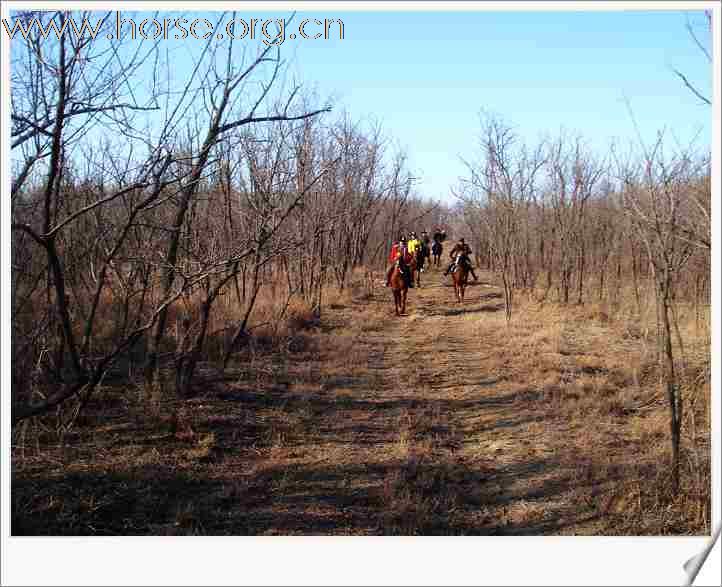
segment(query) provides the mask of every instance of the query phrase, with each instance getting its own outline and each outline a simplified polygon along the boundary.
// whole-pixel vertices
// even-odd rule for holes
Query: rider
[[[412,230],[409,235],[408,247],[408,251],[411,257],[418,260],[419,249],[421,248],[421,241],[417,237],[416,233]]]
[[[440,243],[444,241],[446,237],[445,231],[443,231],[438,227],[437,227],[434,232],[433,236],[433,240]]]
[[[411,255],[415,255],[416,251],[420,245],[420,242],[415,232],[411,230],[409,237],[408,246],[408,250]]]
[[[471,264],[470,256],[472,251],[469,245],[465,243],[465,238],[460,238],[457,244],[456,243],[450,252],[450,257],[452,260],[444,274],[445,276],[452,272],[462,255],[465,255],[467,259],[469,270],[475,281],[478,281]]]
[[[403,276],[406,281],[408,287],[413,287],[409,265],[411,261],[411,256],[408,249],[406,237],[402,235],[399,240],[393,243],[389,257],[390,266],[387,271],[386,287],[389,287],[392,274],[397,261],[399,261],[400,268]]]
[[[422,257],[423,265],[425,265],[426,261],[431,255],[430,250],[430,238],[427,231],[423,230],[421,234],[420,241],[420,246],[422,250]],[[422,266],[420,270],[423,272],[425,268]]]

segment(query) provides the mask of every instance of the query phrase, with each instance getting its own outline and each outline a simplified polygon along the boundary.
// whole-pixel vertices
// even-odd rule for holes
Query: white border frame
[[[9,129],[9,38],[0,30],[2,67],[2,204],[0,266],[2,273],[1,336],[3,387],[0,467],[2,584],[23,585],[131,585],[206,585],[302,585],[409,585],[553,584],[558,585],[611,584],[679,585],[685,581],[684,562],[701,551],[708,540],[703,537],[647,538],[586,537],[340,538],[242,537],[220,538],[10,538],[9,390],[10,354],[10,251],[8,246],[10,229],[9,140],[5,129]],[[693,10],[713,10],[713,63],[720,65],[720,19],[722,12],[719,2],[579,1],[529,2],[285,2],[204,2],[204,9],[284,10],[361,11],[530,11]],[[712,264],[712,437],[713,519],[715,528],[720,524],[720,247],[720,71],[713,68],[713,170],[712,185],[713,239]],[[120,9],[118,2],[3,2],[1,18],[9,18],[10,9],[51,7]],[[158,3],[122,2],[122,10],[157,10]],[[172,10],[198,9],[198,2],[173,2]],[[706,561],[717,568],[716,580],[719,585],[719,560]]]

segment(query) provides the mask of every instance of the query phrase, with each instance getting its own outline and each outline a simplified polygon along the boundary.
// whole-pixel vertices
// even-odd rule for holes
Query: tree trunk
[[[672,286],[669,270],[665,269],[661,282],[658,282],[658,294],[661,303],[659,304],[662,329],[662,343],[661,356],[663,365],[664,383],[670,410],[670,426],[672,449],[672,481],[675,494],[679,493],[679,454],[682,417],[682,402],[681,393],[676,377],[672,344],[672,335],[670,317],[671,290]]]

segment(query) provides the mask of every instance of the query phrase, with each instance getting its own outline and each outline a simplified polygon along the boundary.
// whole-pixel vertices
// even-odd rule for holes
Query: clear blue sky
[[[692,95],[672,71],[672,66],[684,72],[706,96],[711,96],[712,67],[684,28],[688,19],[708,48],[712,41],[705,16],[701,11],[561,11],[385,12],[338,11],[331,8],[326,12],[299,12],[285,34],[289,35],[304,18],[341,18],[345,24],[345,40],[286,40],[281,51],[290,68],[288,77],[315,91],[321,104],[331,98],[336,113],[347,112],[352,118],[380,122],[386,135],[407,151],[411,174],[419,178],[415,190],[427,197],[452,201],[450,190],[466,172],[460,157],[474,158],[481,109],[500,115],[531,143],[545,133],[558,133],[561,128],[581,134],[601,154],[607,152],[612,138],[626,145],[638,139],[624,96],[628,99],[645,142],[652,143],[661,128],[684,144],[696,136],[699,148],[711,143],[711,108]],[[201,51],[202,41],[168,41],[172,63],[169,75],[176,80],[186,80],[192,67],[188,54]],[[235,14],[245,20],[287,17],[291,14],[256,9]],[[205,12],[185,15],[189,19],[206,17],[215,24],[221,14]],[[123,16],[139,21],[154,14],[123,12]],[[246,39],[252,54],[262,43]],[[179,13],[159,13],[158,19],[179,17]]]
[[[324,14],[299,12],[297,18],[333,16],[345,21],[344,41],[286,41],[284,47],[298,76],[316,87],[321,96],[332,95],[353,117],[369,117],[381,121],[386,132],[407,149],[413,172],[421,178],[416,188],[426,196],[448,199],[449,189],[465,171],[459,157],[473,151],[478,130],[478,112],[483,109],[499,114],[532,141],[545,132],[556,132],[561,128],[580,132],[595,147],[603,151],[612,139],[635,140],[636,134],[624,97],[628,97],[643,138],[650,143],[663,127],[684,142],[699,134],[700,147],[711,143],[711,108],[695,98],[672,72],[672,66],[682,71],[710,98],[713,69],[685,30],[686,16],[709,48],[711,40],[703,13],[674,11],[618,12],[331,12]]]

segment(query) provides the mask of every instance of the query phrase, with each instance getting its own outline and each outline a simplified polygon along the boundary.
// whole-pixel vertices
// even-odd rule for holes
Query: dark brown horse
[[[406,305],[408,290],[407,278],[403,274],[399,261],[397,261],[392,272],[390,283],[394,298],[396,316],[399,316],[406,313]]]
[[[466,255],[461,254],[457,259],[456,267],[452,275],[454,286],[455,294],[459,303],[463,303],[465,290],[467,286],[470,263]]]
[[[443,252],[443,247],[441,242],[435,240],[432,246],[431,250],[433,257],[433,265],[437,267],[439,266],[441,257]]]
[[[425,264],[426,260],[428,257],[428,247],[422,244],[416,249],[412,263],[412,279],[415,279],[416,287],[421,287],[420,276]]]

